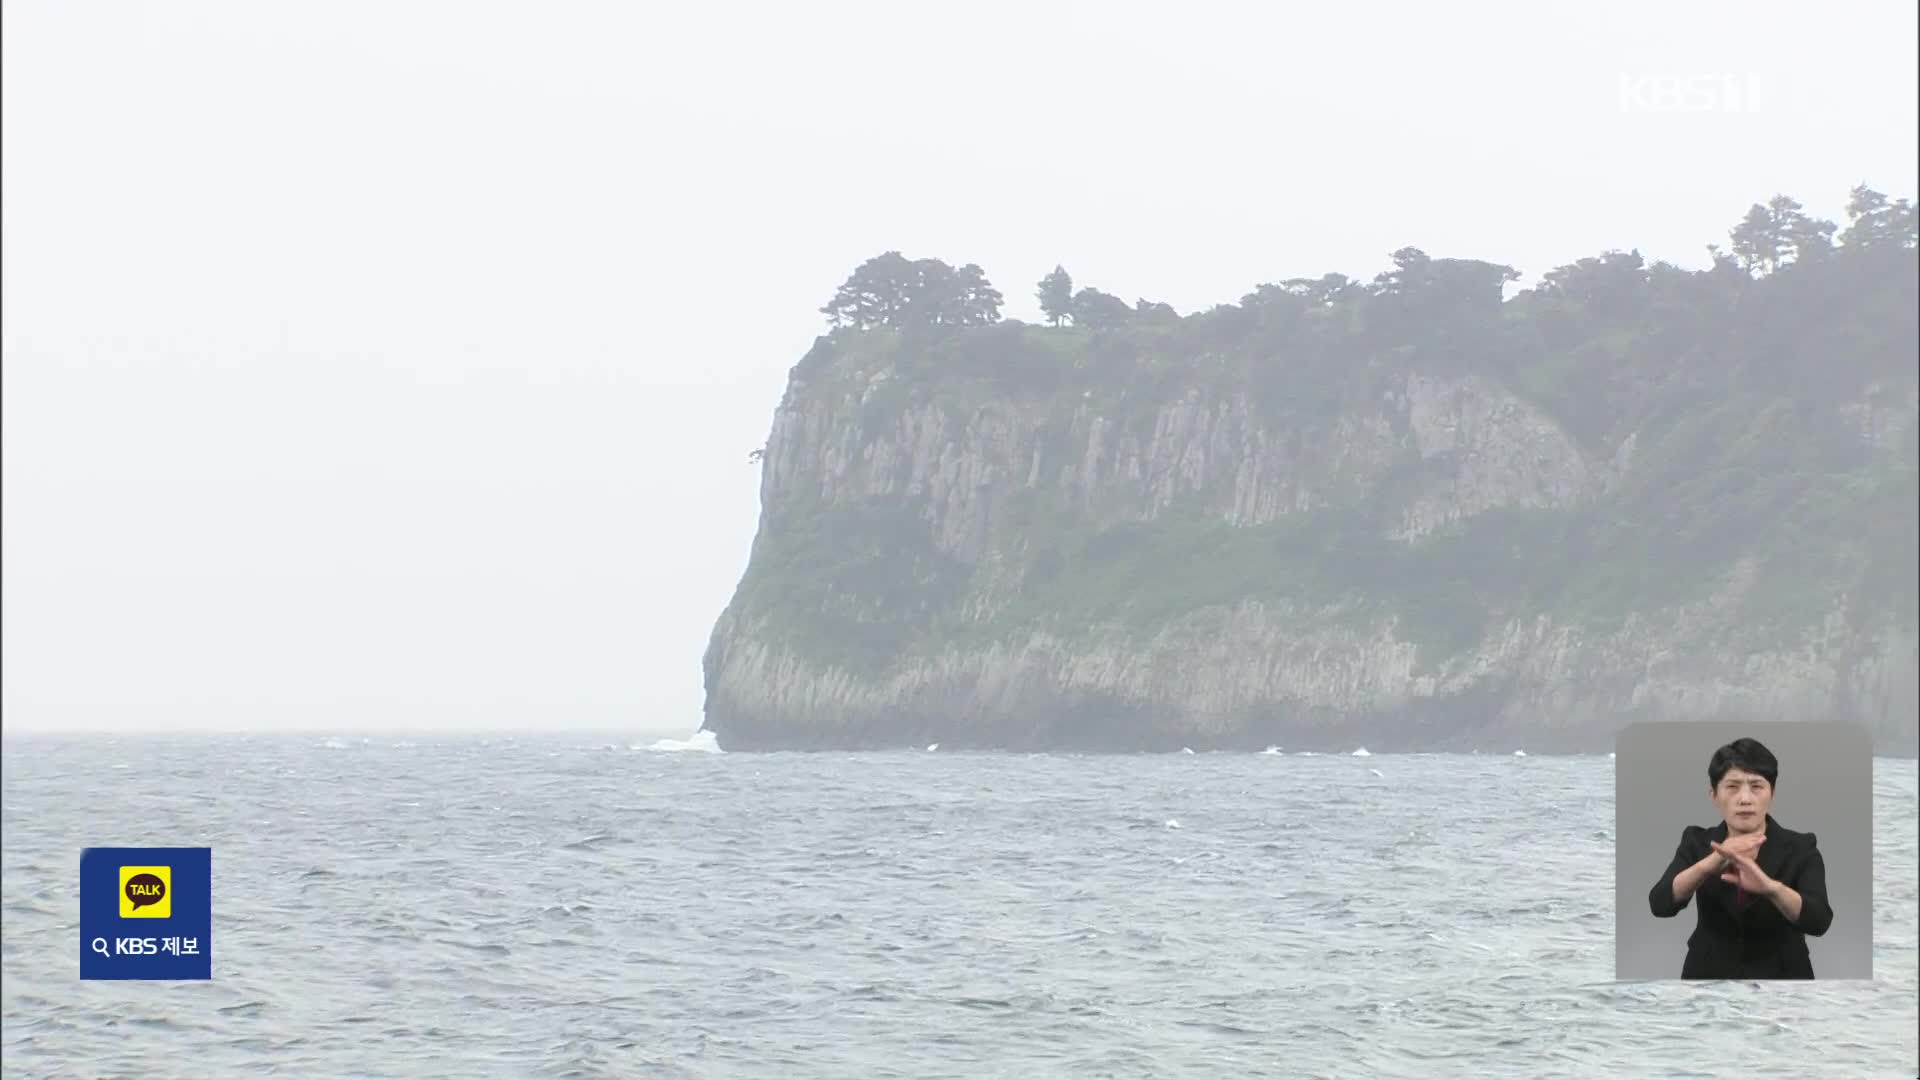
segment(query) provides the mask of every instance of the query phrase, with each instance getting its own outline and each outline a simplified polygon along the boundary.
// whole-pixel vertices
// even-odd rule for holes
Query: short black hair
[[[1708,771],[1711,787],[1716,790],[1721,780],[1730,769],[1736,768],[1764,777],[1770,787],[1776,786],[1778,762],[1774,754],[1753,738],[1740,738],[1717,749],[1710,760]]]

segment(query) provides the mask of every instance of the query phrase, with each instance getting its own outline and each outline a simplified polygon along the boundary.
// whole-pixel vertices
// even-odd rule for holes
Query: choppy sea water
[[[1613,982],[1613,771],[1606,757],[1253,755],[716,754],[550,739],[338,739],[8,740],[4,748],[4,1066],[6,1077],[222,1075],[560,1077],[1170,1077],[1915,1076],[1920,1060],[1920,947],[1917,943],[1915,762],[1876,760],[1875,981],[1802,984]],[[79,982],[76,874],[82,846],[211,845],[214,855],[214,980],[208,983]]]

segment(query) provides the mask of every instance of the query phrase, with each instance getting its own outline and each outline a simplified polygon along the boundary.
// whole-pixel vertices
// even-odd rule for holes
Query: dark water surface
[[[1876,760],[1875,981],[1802,984],[1613,982],[1613,773],[1607,757],[1190,755],[722,754],[614,747],[578,738],[405,739],[232,738],[105,741],[7,740],[4,756],[4,1062],[6,1077],[243,1075],[589,1077],[1168,1077],[1914,1076],[1920,1060],[1920,947],[1916,943],[1916,773],[1913,760]],[[214,980],[209,983],[81,983],[77,977],[77,862],[82,846],[207,845],[214,849]]]

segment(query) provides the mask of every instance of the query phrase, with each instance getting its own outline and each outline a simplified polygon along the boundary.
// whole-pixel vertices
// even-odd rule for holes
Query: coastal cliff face
[[[1605,750],[1622,723],[1661,718],[1826,719],[1869,726],[1879,753],[1913,754],[1920,694],[1915,592],[1916,406],[1912,329],[1902,322],[1873,346],[1880,361],[1808,384],[1727,355],[1738,341],[1692,346],[1691,360],[1634,354],[1631,340],[1546,380],[1525,347],[1486,357],[1389,346],[1306,359],[1252,330],[1223,333],[1197,316],[1170,327],[1104,332],[1005,324],[936,337],[873,329],[825,336],[796,368],[762,453],[761,527],[739,589],[714,629],[706,659],[706,726],[726,749],[896,747],[1130,750],[1191,748]]]

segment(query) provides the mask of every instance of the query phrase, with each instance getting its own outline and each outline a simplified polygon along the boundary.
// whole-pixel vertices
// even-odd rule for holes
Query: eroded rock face
[[[1364,586],[1340,597],[1212,596],[1160,616],[1064,621],[1020,608],[1042,581],[1082,572],[1071,552],[1049,554],[1033,506],[1082,537],[1121,527],[1195,525],[1247,531],[1364,503],[1381,542],[1413,546],[1497,510],[1579,513],[1634,475],[1639,434],[1586,452],[1547,412],[1486,377],[1406,374],[1371,400],[1306,428],[1275,421],[1246,393],[1190,388],[1159,403],[993,394],[958,410],[935,394],[887,397],[892,373],[882,370],[793,388],[775,416],[764,458],[762,544],[776,544],[800,513],[883,504],[900,510],[919,544],[964,582],[924,615],[897,621],[899,645],[862,664],[834,660],[807,643],[840,632],[772,602],[751,567],[707,651],[707,726],[726,748],[910,746],[1125,749],[1288,746],[1497,747],[1516,737],[1535,746],[1606,750],[1618,726],[1633,719],[1737,716],[1840,719],[1873,727],[1879,752],[1913,753],[1920,649],[1910,618],[1856,613],[1839,578],[1828,606],[1757,620],[1743,604],[1770,583],[1751,559],[1728,559],[1715,580],[1690,595],[1643,605],[1604,625],[1546,603],[1495,605],[1466,637],[1438,643],[1413,632],[1393,603],[1372,603]],[[1877,386],[1831,421],[1858,432],[1869,450],[1909,469],[1916,402],[1911,388]],[[886,583],[854,580],[818,608],[884,616],[888,601],[854,595]]]

